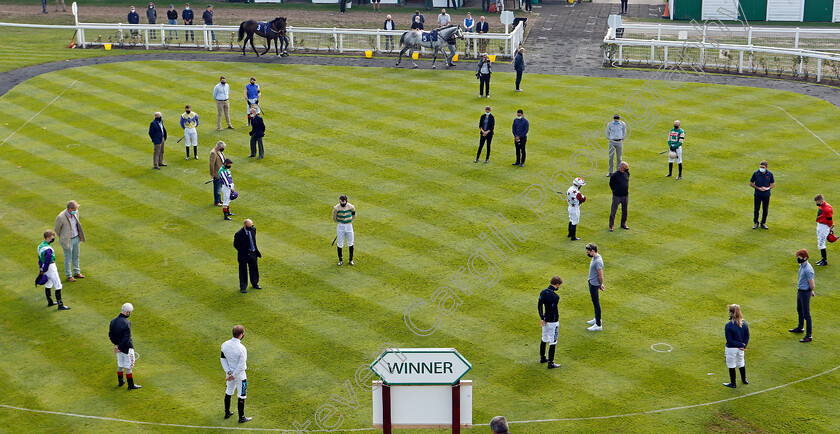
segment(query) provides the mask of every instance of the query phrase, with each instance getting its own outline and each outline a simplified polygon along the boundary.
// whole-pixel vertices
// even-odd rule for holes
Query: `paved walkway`
[[[654,71],[602,67],[601,43],[606,32],[608,16],[621,10],[618,3],[582,3],[571,5],[557,2],[535,6],[528,22],[529,32],[525,42],[526,52],[526,74],[557,74],[596,77],[629,78],[646,80],[652,78]],[[192,53],[157,51],[151,51],[138,54],[69,60],[26,67],[0,74],[0,97],[21,82],[44,73],[81,66],[128,61],[157,60],[247,62],[251,63],[323,65],[377,67],[393,67],[396,59],[388,58],[369,59],[346,56],[294,55],[284,58],[265,56],[258,59],[251,55],[244,57],[240,54],[231,52],[215,53]],[[703,75],[686,75],[686,81],[691,82],[745,86],[791,91],[820,98],[840,107],[840,92],[834,87],[793,81],[723,74],[707,74]],[[627,17],[661,17],[663,4],[640,4],[631,2]],[[495,71],[513,71],[509,62],[501,62],[494,67]],[[461,70],[474,68],[474,63],[461,62],[454,69]],[[428,68],[428,62],[419,62],[422,68]]]

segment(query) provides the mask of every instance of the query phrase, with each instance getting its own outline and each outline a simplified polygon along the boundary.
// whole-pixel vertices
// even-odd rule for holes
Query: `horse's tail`
[[[238,41],[242,41],[245,31],[245,27],[244,29],[245,22],[243,21],[240,25],[238,32]]]
[[[401,47],[403,44],[404,46],[405,35],[406,37],[407,32],[404,32],[401,37],[400,42]]]

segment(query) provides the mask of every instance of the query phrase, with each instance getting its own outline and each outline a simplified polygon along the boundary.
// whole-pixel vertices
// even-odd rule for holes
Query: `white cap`
[[[122,308],[121,312],[125,313],[126,312],[132,312],[134,309],[133,305],[130,303],[125,303],[122,307]]]

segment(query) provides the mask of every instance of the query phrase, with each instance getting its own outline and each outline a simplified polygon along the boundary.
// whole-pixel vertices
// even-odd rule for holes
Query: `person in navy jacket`
[[[475,161],[475,163],[478,163],[482,149],[486,141],[487,148],[485,163],[488,163],[490,154],[492,140],[494,131],[495,121],[494,117],[491,113],[491,107],[487,106],[485,109],[485,114],[481,116],[479,121],[480,137],[480,142]]]
[[[139,15],[136,11],[133,5],[130,8],[130,12],[128,13],[127,18],[128,24],[134,25],[139,24]],[[139,38],[139,31],[133,28],[130,32],[131,36],[136,39]]]
[[[745,367],[745,358],[744,354],[750,338],[748,325],[743,319],[740,306],[736,304],[728,305],[730,318],[725,327],[726,346],[725,353],[726,364],[729,369],[730,382],[722,385],[731,388],[736,388],[736,366],[740,371],[741,378],[744,385],[749,384],[746,378]]]
[[[517,112],[517,118],[513,120],[512,130],[515,140],[516,158],[516,162],[512,164],[515,166],[523,167],[525,162],[526,152],[527,135],[529,131],[529,121],[524,116],[524,111],[520,108]]]
[[[155,112],[155,119],[150,123],[149,130],[149,136],[154,146],[154,153],[153,160],[155,170],[160,170],[160,166],[167,166],[163,161],[165,139],[167,139],[167,133],[162,121],[162,114],[159,112]]]
[[[190,8],[189,3],[186,3],[185,8],[182,12],[182,18],[184,22],[184,25],[193,25],[194,16],[194,12]],[[194,31],[190,30],[185,32],[185,41],[190,40],[194,40]]]

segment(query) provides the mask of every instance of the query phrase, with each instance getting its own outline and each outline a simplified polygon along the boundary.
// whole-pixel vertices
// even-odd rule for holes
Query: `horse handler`
[[[256,113],[259,114],[261,113],[261,109],[259,105],[259,100],[261,96],[260,86],[256,82],[255,77],[250,77],[250,84],[245,86],[245,97],[247,104],[246,113],[249,114],[252,108],[256,109]],[[251,116],[248,116],[248,127],[251,123]]]

